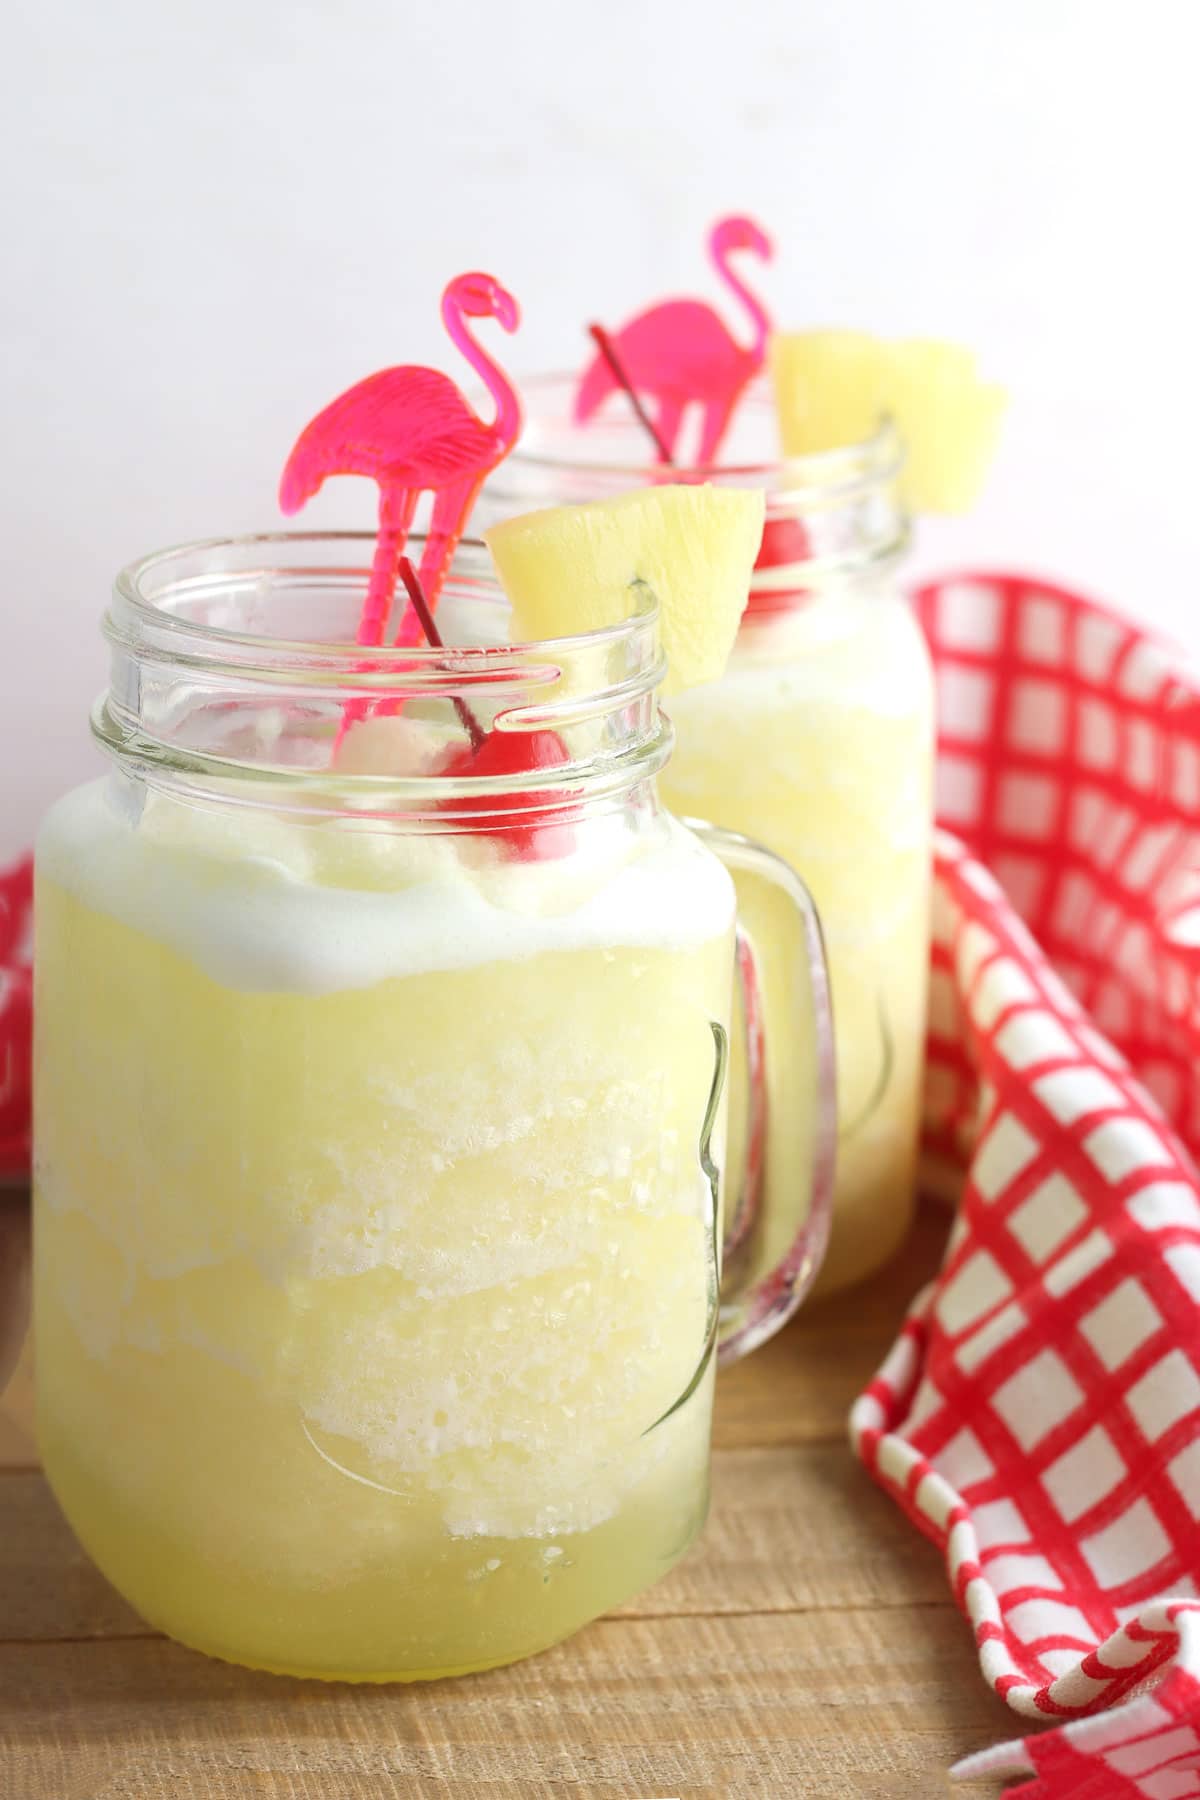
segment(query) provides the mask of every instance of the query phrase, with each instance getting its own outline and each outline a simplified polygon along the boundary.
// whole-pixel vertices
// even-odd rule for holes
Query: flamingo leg
[[[454,554],[487,470],[449,484],[435,494],[430,526],[418,573],[421,585],[431,609],[435,607]],[[423,635],[414,611],[410,606],[402,618],[396,641],[397,645],[405,647],[421,643]]]
[[[671,462],[675,460],[676,446],[684,415],[684,403],[664,396],[660,401],[656,422],[659,436],[667,452],[667,456],[657,460]]]
[[[368,589],[356,641],[363,646],[378,646],[383,642],[397,582],[399,557],[403,553],[419,496],[417,490],[382,487],[380,492],[379,527]]]
[[[404,551],[419,495],[417,490],[380,487],[379,525],[368,588],[355,641],[366,648],[382,645],[391,610],[398,574],[399,559]],[[333,746],[335,756],[348,730],[367,715],[370,703],[362,697],[346,702]]]
[[[738,397],[738,391],[730,395],[714,399],[706,405],[703,416],[700,444],[697,455],[698,466],[704,468],[714,463],[718,449],[730,422]]]

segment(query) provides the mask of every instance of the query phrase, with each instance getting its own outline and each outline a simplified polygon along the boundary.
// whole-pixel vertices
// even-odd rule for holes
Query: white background
[[[926,570],[972,559],[1038,568],[1192,634],[1196,615],[1198,287],[1191,274],[1199,173],[1193,0],[604,0],[420,0],[26,0],[9,8],[0,58],[0,311],[3,742],[0,856],[26,842],[47,799],[94,767],[84,718],[105,671],[97,627],[112,570],[141,551],[181,538],[273,524],[277,470],[300,424],[330,396],[373,368],[405,359],[453,363],[437,324],[437,294],[448,275],[471,265],[496,272],[524,302],[525,327],[504,349],[516,373],[579,360],[586,317],[613,322],[662,291],[712,290],[701,240],[720,210],[749,210],[771,228],[781,250],[766,287],[780,322],[860,324],[886,332],[951,335],[975,345],[1013,394],[1003,452],[986,500],[970,523],[925,531],[918,558]],[[314,523],[368,523],[373,507],[363,484],[336,483],[310,511]]]

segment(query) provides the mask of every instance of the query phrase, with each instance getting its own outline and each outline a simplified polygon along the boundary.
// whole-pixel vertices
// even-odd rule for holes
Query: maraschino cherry
[[[776,568],[806,561],[811,556],[811,545],[808,533],[803,523],[795,515],[767,516],[764,526],[762,543],[755,565],[756,569]]]
[[[577,808],[555,804],[554,790],[519,790],[505,796],[505,809],[497,812],[494,798],[483,795],[464,797],[445,803],[458,813],[475,815],[472,828],[495,838],[514,859],[538,861],[564,856],[574,845],[572,821]],[[511,777],[566,765],[571,760],[565,744],[557,732],[547,729],[524,732],[485,731],[469,706],[459,695],[453,701],[468,737],[468,744],[451,752],[439,767],[437,774],[451,778],[488,778]],[[410,559],[401,557],[398,568],[415,613],[431,646],[442,649],[444,643]]]
[[[508,810],[497,812],[495,800],[488,796],[460,797],[452,803],[456,812],[476,813],[474,828],[496,838],[515,859],[546,860],[568,854],[574,843],[571,821],[577,808],[555,804],[554,790],[521,790],[505,796]],[[545,729],[531,732],[486,732],[477,750],[472,744],[453,752],[438,772],[449,777],[510,777],[563,766],[571,759],[559,734]]]

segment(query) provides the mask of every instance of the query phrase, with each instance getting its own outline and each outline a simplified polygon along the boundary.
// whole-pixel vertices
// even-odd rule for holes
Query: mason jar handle
[[[747,1150],[738,1197],[725,1237],[717,1346],[720,1363],[730,1363],[763,1344],[793,1315],[811,1287],[824,1256],[830,1231],[837,1138],[836,1073],[828,967],[818,913],[807,887],[789,864],[751,839],[700,820],[683,821],[732,871],[752,874],[781,892],[791,906],[808,991],[797,993],[785,1024],[787,1041],[780,1043],[764,1029],[762,997],[772,969],[740,924],[737,935],[737,963],[747,1034]],[[808,1190],[772,1194],[764,1203],[758,1194],[767,1121],[767,1067],[776,1071],[775,1094],[783,1118],[799,1120],[810,1112],[814,1126]],[[764,1272],[729,1268],[761,1226],[786,1234],[783,1254]],[[811,1059],[804,1054],[809,1030],[813,1044]]]

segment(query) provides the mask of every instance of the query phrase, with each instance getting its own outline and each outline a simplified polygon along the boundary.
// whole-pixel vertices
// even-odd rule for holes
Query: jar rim
[[[185,559],[218,557],[224,552],[326,544],[360,547],[373,553],[376,534],[362,529],[264,531],[184,541],[155,550],[124,565],[113,579],[113,598],[129,616],[129,623],[172,638],[247,650],[266,645],[294,655],[314,651],[327,668],[331,659],[352,666],[368,657],[383,668],[402,665],[407,669],[437,666],[448,658],[484,654],[495,662],[507,654],[515,658],[537,652],[570,652],[619,645],[658,623],[660,605],[648,586],[637,589],[637,603],[628,618],[585,632],[497,643],[366,647],[353,641],[298,638],[236,630],[172,614],[144,590],[144,578],[153,571],[165,572]],[[465,576],[498,605],[509,603],[483,540],[463,537],[454,551],[454,564],[442,591],[452,591]],[[133,649],[135,634],[122,629],[124,621],[109,608],[101,625],[107,641]],[[329,575],[363,572],[332,565],[319,573]],[[425,535],[414,531],[408,538],[409,547],[420,548]],[[254,570],[224,571],[226,583],[235,572],[244,578]],[[206,578],[192,578],[191,589],[210,584]],[[222,578],[222,571],[214,570],[212,586]],[[478,566],[459,567],[465,558]]]
[[[655,699],[667,669],[658,635],[659,603],[647,587],[636,591],[630,616],[611,625],[564,637],[511,644],[493,631],[438,646],[365,645],[352,641],[375,550],[375,535],[366,531],[279,531],[209,539],[154,552],[119,571],[103,627],[113,655],[109,687],[92,714],[93,734],[106,752],[147,778],[187,780],[197,792],[234,779],[273,791],[335,796],[346,788],[412,812],[436,790],[440,818],[452,819],[447,800],[518,796],[529,810],[547,810],[564,788],[585,788],[590,797],[623,790],[656,772],[669,753],[672,732]],[[339,768],[334,757],[347,720],[409,707],[445,719],[463,700],[485,734],[553,732],[562,739],[567,759],[537,769],[533,794],[530,768],[426,773]],[[472,620],[498,618],[504,597],[484,544],[469,539],[459,546],[441,592]],[[275,612],[282,622],[277,632],[260,629]],[[418,557],[424,538],[413,532],[408,547]]]
[[[906,456],[894,418],[885,412],[870,435],[852,444],[798,455],[679,464],[677,474],[691,481],[731,482],[741,478],[775,489],[813,490],[826,501],[841,501],[868,485],[897,479]],[[539,372],[522,379],[521,388],[526,417],[522,432],[505,462],[500,464],[490,479],[495,492],[505,492],[505,468],[523,467],[545,473],[569,471],[595,478],[619,478],[626,483],[651,485],[662,478],[664,465],[650,458],[628,460],[576,454],[553,454],[529,447],[529,424],[538,420],[537,398],[571,391],[579,380],[576,373],[557,370]],[[760,375],[752,381],[741,404],[761,411],[770,401],[765,379]],[[574,427],[582,438],[588,427]]]

